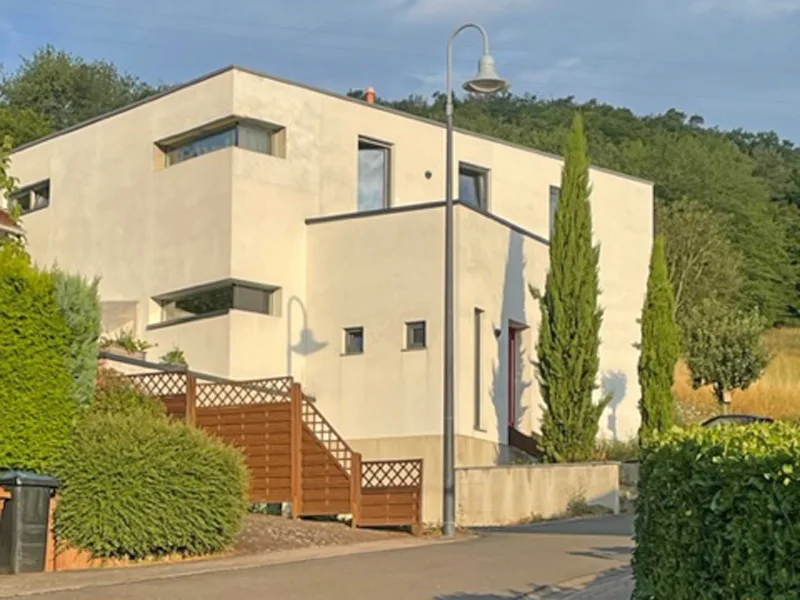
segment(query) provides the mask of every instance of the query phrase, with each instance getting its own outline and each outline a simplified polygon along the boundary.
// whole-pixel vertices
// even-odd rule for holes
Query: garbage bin
[[[5,501],[0,522],[0,573],[12,573],[39,572],[45,569],[51,498],[53,491],[59,487],[59,481],[53,477],[18,471],[8,471],[0,475],[0,486],[10,493],[11,498]]]

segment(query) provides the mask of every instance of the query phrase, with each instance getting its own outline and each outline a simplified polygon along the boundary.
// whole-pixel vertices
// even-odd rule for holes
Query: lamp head
[[[493,58],[490,54],[484,54],[479,61],[478,70],[477,74],[464,83],[463,87],[466,91],[475,93],[486,94],[496,93],[510,89],[510,82],[498,75],[495,68],[495,62]]]

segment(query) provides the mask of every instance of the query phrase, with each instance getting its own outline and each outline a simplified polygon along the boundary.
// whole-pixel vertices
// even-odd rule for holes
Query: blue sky
[[[19,59],[47,42],[87,58],[104,58],[149,81],[181,82],[233,62],[340,92],[373,85],[381,96],[395,98],[414,93],[428,95],[443,88],[445,43],[452,30],[464,21],[475,20],[488,29],[499,71],[513,81],[513,91],[548,97],[594,98],[646,114],[674,108],[704,116],[710,125],[774,131],[800,144],[800,0],[227,0],[105,0],[0,0],[0,60],[8,71],[18,65]],[[467,76],[474,70],[481,48],[477,33],[468,31],[456,42],[456,76]]]

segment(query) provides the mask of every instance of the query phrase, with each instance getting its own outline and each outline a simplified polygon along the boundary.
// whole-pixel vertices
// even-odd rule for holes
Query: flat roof
[[[370,103],[338,93],[287,79],[236,64],[227,66],[173,87],[165,91],[106,113],[14,148],[13,152],[21,151],[104,120],[131,110],[231,71],[238,71],[262,78],[325,95],[344,101],[355,103],[366,108],[383,111],[396,116],[413,120],[441,128],[446,125],[442,122],[411,114],[386,106],[375,103]],[[454,129],[458,133],[521,150],[545,157],[563,161],[563,157],[528,146],[514,143],[498,138],[459,128]],[[617,171],[592,165],[591,170],[607,173],[649,185],[655,185],[652,181]]]

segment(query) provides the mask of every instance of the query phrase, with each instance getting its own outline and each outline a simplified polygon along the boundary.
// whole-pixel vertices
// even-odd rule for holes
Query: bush
[[[52,474],[58,460],[69,441],[78,413],[78,406],[73,397],[73,384],[67,358],[70,354],[69,329],[58,307],[53,276],[35,268],[21,245],[16,243],[0,244],[0,468],[17,468]]]
[[[69,545],[90,551],[94,557],[138,559],[172,554],[201,555],[221,550],[231,542],[241,526],[247,510],[248,475],[243,457],[239,451],[181,422],[171,421],[161,414],[153,414],[152,404],[129,388],[123,391],[112,377],[110,385],[103,385],[93,408],[79,426],[60,475],[64,483],[55,521],[56,533]],[[112,405],[122,407],[119,411],[111,410]],[[133,402],[126,407],[125,397]]]
[[[600,461],[615,461],[619,462],[636,461],[639,457],[639,440],[635,438],[627,441],[608,439],[602,439],[597,442],[594,459]]]
[[[637,546],[633,560],[636,583],[634,598],[717,600],[733,598],[783,600],[796,598],[800,583],[797,559],[800,554],[800,470],[800,428],[779,423],[774,425],[740,426],[679,430],[645,441],[641,466],[636,525]]]
[[[70,332],[69,338],[70,348],[68,360],[73,381],[75,398],[79,405],[86,406],[92,401],[97,373],[97,361],[101,328],[101,312],[98,294],[99,279],[89,282],[81,276],[67,274],[58,269],[54,269],[52,274],[55,282],[57,302]]]
[[[160,399],[145,395],[131,385],[127,379],[112,369],[106,368],[99,368],[94,400],[90,410],[94,414],[129,414],[133,415],[142,414],[146,417],[159,418],[166,415],[166,407]]]

